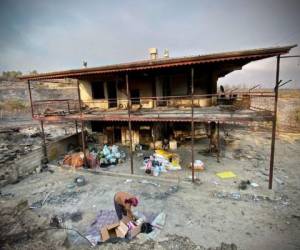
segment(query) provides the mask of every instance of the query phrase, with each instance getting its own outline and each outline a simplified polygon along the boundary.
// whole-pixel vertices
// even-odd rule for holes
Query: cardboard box
[[[117,236],[118,237],[125,238],[126,235],[128,231],[128,227],[127,226],[124,222],[120,221],[119,224],[119,225],[116,230]]]
[[[107,225],[103,228],[100,231],[101,238],[103,242],[111,238],[115,238],[117,237],[121,238],[125,238],[126,235],[128,231],[128,227],[127,226],[124,222],[120,221],[119,223],[115,223],[113,224]]]
[[[141,232],[141,228],[142,224],[138,225],[133,228],[129,231],[129,238],[131,239],[135,237]]]

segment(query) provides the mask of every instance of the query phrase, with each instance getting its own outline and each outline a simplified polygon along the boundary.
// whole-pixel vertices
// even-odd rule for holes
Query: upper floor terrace
[[[219,78],[224,76],[235,70],[240,70],[247,63],[258,60],[287,53],[295,46],[280,47],[250,50],[177,58],[166,58],[150,60],[92,68],[87,68],[25,76],[20,78],[28,81],[29,87],[35,81],[69,78],[74,79],[77,84],[78,95],[71,99],[65,100],[36,100],[31,97],[33,119],[48,120],[97,120],[124,121],[128,120],[137,121],[204,121],[217,120],[225,122],[272,120],[274,104],[268,110],[257,104],[262,103],[274,103],[274,93],[241,92],[217,93],[217,82]]]
[[[33,119],[52,121],[61,120],[92,120],[115,121],[125,121],[129,120],[136,121],[163,121],[182,122],[187,121],[204,122],[216,120],[224,122],[271,121],[273,116],[273,110],[274,94],[270,92],[256,92],[252,93],[242,92],[234,92],[236,93],[224,94],[196,95],[153,97],[145,97],[125,99],[112,99],[93,101],[81,101],[68,99],[62,100],[46,100],[33,102]],[[270,107],[266,109],[266,103]]]

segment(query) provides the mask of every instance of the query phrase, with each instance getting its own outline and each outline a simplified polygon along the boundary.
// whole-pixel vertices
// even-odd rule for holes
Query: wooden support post
[[[128,115],[128,122],[129,130],[130,148],[130,160],[131,174],[135,173],[134,172],[133,167],[133,160],[132,143],[132,135],[131,118],[131,101],[129,87],[128,72],[126,75],[126,88],[128,104],[127,103]]]
[[[153,124],[153,129],[152,127],[153,133],[153,148],[155,151],[156,147],[155,145],[156,137],[156,126],[157,125]]]
[[[81,115],[82,115],[82,111],[81,100],[80,85],[79,80],[77,80],[77,86],[78,98],[79,110]]]
[[[81,129],[82,145],[82,149],[84,156],[84,164],[87,168],[88,166],[88,164],[86,154],[86,146],[85,139],[84,126],[84,122],[85,121],[81,120]]]
[[[67,102],[68,114],[70,114],[70,105],[68,100]]]
[[[274,112],[272,124],[272,131],[271,150],[270,160],[269,177],[269,189],[272,189],[273,177],[274,158],[275,154],[275,147],[276,131],[277,113],[278,95],[279,78],[280,64],[280,55],[277,56],[276,73],[276,83],[274,91],[275,91],[274,110]]]
[[[28,88],[29,95],[31,108],[32,119],[34,117],[34,113],[33,104],[32,98],[31,87],[30,80],[27,80]]]
[[[40,122],[42,134],[42,138],[43,146],[42,145],[43,150],[43,154],[45,159],[47,159],[48,162],[47,154],[46,139],[45,133],[44,130],[44,122],[41,120]]]
[[[75,127],[76,133],[78,136],[78,124],[76,119],[75,121]]]
[[[86,167],[90,167],[88,165],[86,154],[86,145],[85,141],[84,126],[84,122],[82,116],[82,110],[81,101],[80,84],[78,79],[77,81],[77,86],[78,98],[78,102],[79,108],[81,119],[81,129],[82,145],[82,149],[84,156],[84,164]]]
[[[195,180],[194,174],[195,176],[194,169],[194,138],[195,134],[194,125],[194,68],[191,68],[191,97],[192,101],[191,114],[191,124],[192,140],[191,144],[192,166],[192,182],[196,181]]]
[[[75,121],[75,129],[77,138],[77,142],[80,147],[80,136],[78,132],[78,123],[76,119]]]
[[[212,151],[211,149],[212,145],[212,131],[211,126],[209,121],[208,125],[209,129],[209,153],[213,152]]]
[[[217,123],[217,138],[218,142],[217,157],[217,162],[220,162],[220,136],[219,129],[220,131],[219,120]]]

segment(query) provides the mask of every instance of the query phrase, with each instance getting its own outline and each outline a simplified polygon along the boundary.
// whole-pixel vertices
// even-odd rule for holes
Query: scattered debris
[[[0,203],[1,207],[0,212],[0,242],[1,248],[8,249],[7,246],[9,246],[9,249],[61,249],[66,241],[67,235],[65,231],[61,230],[59,232],[56,230],[49,230],[49,226],[48,221],[46,217],[40,216],[33,212],[28,206],[28,202],[25,200],[18,200],[16,201],[8,201]]]
[[[280,180],[278,177],[274,177],[274,180],[280,185],[284,185],[284,181]]]
[[[290,217],[300,220],[300,215],[296,215],[294,214]]]
[[[250,185],[255,188],[259,186],[257,183],[251,182],[251,184]]]
[[[82,175],[77,177],[74,179],[74,183],[75,182],[77,186],[82,186],[86,185],[86,181],[84,175],[83,177]]]
[[[146,184],[150,184],[157,187],[160,187],[160,184],[153,182],[143,179],[143,180],[138,181],[139,183]]]
[[[79,194],[85,192],[83,191],[66,191],[58,195],[56,195],[48,196],[44,203],[55,205],[62,205],[66,203],[75,204],[79,201]],[[33,208],[40,208],[42,205],[44,199],[35,202],[29,207]]]
[[[123,182],[126,184],[127,183],[132,183],[134,181],[131,179],[127,179]]]
[[[41,206],[43,206],[50,195],[53,191],[50,191],[46,196],[44,200],[42,201]]]
[[[70,213],[68,212],[63,214],[62,219],[63,217],[63,221],[71,220],[73,222],[78,222],[82,220],[82,212],[80,211],[75,211],[77,212]]]
[[[200,160],[195,160],[194,163],[194,170],[199,171],[204,171],[205,169],[204,163]],[[192,163],[190,163],[189,167],[192,168]]]
[[[51,227],[59,228],[63,227],[62,226],[63,221],[62,218],[56,215],[55,215],[51,217],[49,224]]]
[[[249,184],[250,185],[251,184],[249,180],[246,181],[242,180],[239,185],[239,189],[242,190],[246,190]]]
[[[219,178],[224,179],[235,178],[236,176],[236,174],[231,171],[223,171],[225,172],[220,172],[216,174]]]

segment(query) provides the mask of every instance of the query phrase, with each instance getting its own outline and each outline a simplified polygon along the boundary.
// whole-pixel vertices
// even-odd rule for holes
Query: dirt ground
[[[188,177],[191,173],[184,167],[190,162],[190,149],[188,145],[181,145],[177,151],[181,155],[183,170],[175,172],[162,173],[160,177],[144,177],[144,172],[140,168],[143,158],[135,155],[135,173],[142,177],[125,176],[129,171],[129,161],[121,165],[111,167],[103,173],[93,173],[83,170],[75,170],[52,166],[53,173],[47,172],[32,175],[16,184],[7,186],[1,189],[1,201],[10,201],[26,199],[30,205],[35,205],[49,195],[42,208],[31,209],[35,213],[50,220],[51,215],[57,215],[66,217],[65,226],[75,228],[84,233],[95,218],[98,211],[102,209],[113,209],[113,196],[118,190],[127,191],[138,196],[141,204],[135,209],[144,213],[150,212],[157,213],[164,211],[167,216],[166,223],[158,239],[161,244],[169,244],[175,241],[172,235],[187,237],[194,243],[184,249],[196,249],[197,244],[206,248],[220,246],[222,242],[235,243],[239,249],[300,249],[300,205],[299,184],[300,170],[299,166],[300,158],[300,136],[295,134],[281,134],[278,138],[276,145],[274,189],[271,191],[267,189],[269,156],[270,150],[270,132],[257,132],[246,130],[239,130],[231,133],[231,137],[223,147],[219,164],[215,157],[203,153],[207,145],[205,139],[197,141],[195,149],[197,159],[201,159],[206,165],[206,171],[196,174],[200,181],[195,184],[191,183]],[[231,170],[238,176],[232,179],[222,180],[215,176],[216,172]],[[245,190],[239,190],[238,186],[241,180],[249,180],[258,184],[258,188],[250,186]],[[81,187],[74,186],[74,178],[82,174],[87,179],[87,184]],[[73,247],[83,247],[84,242],[73,240]],[[125,249],[111,245],[106,249]],[[74,219],[71,214],[81,214]],[[123,173],[123,176],[117,176],[116,172]],[[160,246],[156,245],[158,249],[167,249]],[[178,247],[172,249],[182,249],[182,245]],[[111,175],[108,170],[116,173]]]

